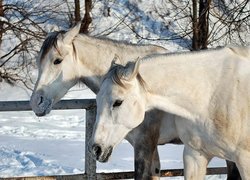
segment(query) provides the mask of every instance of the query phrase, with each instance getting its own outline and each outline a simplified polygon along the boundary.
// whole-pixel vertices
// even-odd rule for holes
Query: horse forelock
[[[106,79],[110,78],[112,81],[114,83],[120,86],[125,88],[125,87],[124,83],[121,81],[122,75],[121,77],[120,69],[124,67],[123,66],[119,64],[113,63],[111,67],[104,77],[103,78],[103,82]]]
[[[126,88],[126,84],[122,81],[123,77],[123,76],[122,72],[124,68],[125,67],[119,64],[116,64],[114,65],[109,69],[108,73],[104,76],[103,81],[108,78],[109,78],[113,81],[112,82],[124,88]],[[143,88],[145,90],[147,90],[146,82],[143,80],[142,76],[138,73],[136,77],[139,83]]]
[[[62,34],[66,32],[64,31],[56,31],[51,33],[50,33],[44,41],[40,50],[40,61],[42,61],[46,55],[51,49],[52,47],[56,48],[59,53],[57,43],[58,38],[57,38],[59,34]]]

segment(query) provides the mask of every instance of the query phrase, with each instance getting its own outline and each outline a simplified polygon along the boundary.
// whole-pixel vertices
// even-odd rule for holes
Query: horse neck
[[[97,93],[99,90],[103,75],[107,72],[115,55],[119,55],[120,62],[115,63],[121,64],[125,64],[129,61],[134,60],[138,57],[142,57],[148,55],[152,53],[162,53],[167,51],[165,49],[157,46],[138,46],[121,43],[115,42],[108,40],[95,38],[84,35],[79,35],[75,38],[74,43],[78,58],[80,62],[79,71],[82,82],[86,84],[93,92]]]
[[[222,69],[226,59],[222,51],[217,50],[211,52],[180,54],[182,55],[172,55],[168,56],[160,55],[153,58],[142,61],[139,71],[146,84],[148,90],[146,95],[149,109],[154,108],[158,108],[171,113],[190,119],[195,119],[206,114],[205,109],[208,109],[211,97],[215,90],[215,88],[219,82],[220,77],[224,76],[224,69]],[[217,57],[217,59],[211,59],[211,57]],[[229,52],[223,52],[226,54]]]

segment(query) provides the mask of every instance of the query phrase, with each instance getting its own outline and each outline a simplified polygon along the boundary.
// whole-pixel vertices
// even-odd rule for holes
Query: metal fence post
[[[95,180],[97,179],[96,172],[96,161],[92,158],[90,153],[87,148],[88,148],[88,143],[91,137],[96,116],[96,107],[92,107],[88,109],[86,109],[86,123],[85,146],[85,171],[88,180]]]

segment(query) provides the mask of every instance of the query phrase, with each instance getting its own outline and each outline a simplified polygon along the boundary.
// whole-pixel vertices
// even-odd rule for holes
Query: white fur
[[[185,173],[185,179],[200,179],[204,178],[206,170],[206,166],[210,159],[215,156],[236,162],[240,172],[242,179],[250,179],[250,172],[248,164],[250,164],[250,103],[249,99],[250,85],[250,51],[249,47],[232,47],[215,50],[205,51],[197,53],[188,53],[168,55],[157,55],[141,60],[139,66],[129,66],[118,69],[120,73],[127,76],[120,78],[125,88],[112,81],[114,71],[110,71],[103,83],[97,96],[97,114],[96,127],[93,137],[94,143],[99,144],[102,149],[116,146],[125,136],[124,134],[128,133],[143,121],[144,113],[148,110],[154,108],[158,108],[170,113],[176,114],[175,124],[179,136],[185,145],[184,157]],[[140,74],[146,85],[143,87],[134,74]],[[113,108],[113,105],[116,100],[122,100],[123,102],[119,107]],[[123,131],[113,129],[119,127],[123,127]]]

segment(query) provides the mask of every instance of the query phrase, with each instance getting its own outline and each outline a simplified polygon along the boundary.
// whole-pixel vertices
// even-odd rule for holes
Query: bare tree
[[[40,4],[30,4],[28,0],[12,2],[8,1],[3,1],[1,0],[4,18],[7,20],[2,22],[1,34],[2,36],[2,46],[4,42],[4,46],[1,47],[0,62],[0,79],[2,79],[9,83],[13,84],[18,82],[22,82],[25,85],[30,87],[29,83],[31,79],[31,73],[30,69],[34,67],[35,59],[40,48],[41,43],[45,37],[47,33],[45,29],[45,23],[47,27],[56,23],[67,22],[66,12],[60,11],[62,4],[52,4],[48,1]]]
[[[84,18],[83,18],[81,27],[80,32],[83,33],[87,34],[89,31],[89,25],[91,24],[92,20],[91,15],[90,17],[90,13],[92,8],[92,0],[85,0],[85,11]]]
[[[211,0],[199,0],[199,3],[198,3],[198,0],[192,0],[193,4],[192,8],[193,12],[192,17],[193,31],[192,46],[192,50],[194,50],[207,49],[209,33],[209,10],[210,8]],[[199,4],[199,16],[198,13],[198,5]]]
[[[74,10],[75,14],[75,24],[81,20],[80,7],[80,0],[76,0],[74,1],[75,7],[75,12]]]
[[[178,34],[182,34],[183,37],[190,37],[192,41],[191,50],[207,49],[208,45],[213,46],[224,45],[232,43],[235,44],[250,44],[250,17],[249,0],[230,1],[220,0],[193,0],[191,5],[186,2],[176,1],[169,0],[166,4],[167,10],[165,10],[173,12],[169,15],[174,18],[175,30]],[[173,9],[169,9],[169,4],[173,5]],[[190,31],[192,32],[192,36],[190,36]],[[186,25],[190,22],[190,25]]]
[[[199,49],[207,49],[209,33],[209,13],[211,2],[211,0],[200,0],[199,5],[199,26],[198,24],[199,30],[198,29],[199,36]]]
[[[211,9],[210,14],[213,18],[217,19],[217,21],[211,22],[209,38],[212,39],[210,40],[212,44],[213,42],[212,40],[217,41],[220,41],[222,38],[226,43],[241,44],[250,44],[250,17],[249,0],[233,1],[227,2],[229,1],[220,1],[214,0],[214,7]]]
[[[192,0],[192,8],[193,12],[192,17],[192,24],[193,32],[192,45],[192,49],[194,50],[198,50],[199,48],[199,30],[198,26],[199,28],[198,21],[198,8],[197,10],[198,5],[196,4],[198,4],[197,0]]]

